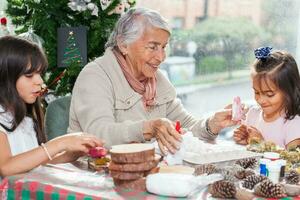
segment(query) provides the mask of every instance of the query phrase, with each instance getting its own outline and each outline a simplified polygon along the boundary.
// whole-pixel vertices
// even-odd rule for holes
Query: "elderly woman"
[[[143,8],[138,8],[130,10],[120,18],[106,45],[106,50],[103,56],[87,64],[78,77],[74,87],[70,110],[69,131],[74,132],[82,131],[92,133],[96,133],[99,138],[103,138],[107,147],[117,144],[135,142],[144,142],[156,138],[161,149],[165,154],[167,149],[173,153],[177,150],[181,140],[181,135],[174,129],[174,121],[179,120],[184,128],[190,129],[194,135],[206,140],[214,140],[217,136],[219,131],[223,128],[235,124],[231,119],[231,109],[223,110],[216,113],[208,119],[196,119],[187,113],[180,101],[176,97],[176,93],[175,89],[162,73],[159,69],[160,64],[165,60],[166,54],[165,50],[170,38],[170,30],[166,21],[157,12]]]

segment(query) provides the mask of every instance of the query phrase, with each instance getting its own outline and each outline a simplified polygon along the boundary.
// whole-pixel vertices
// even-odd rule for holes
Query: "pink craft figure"
[[[239,96],[238,96],[233,99],[232,110],[232,120],[235,121],[240,121],[242,118],[243,114],[241,100]]]

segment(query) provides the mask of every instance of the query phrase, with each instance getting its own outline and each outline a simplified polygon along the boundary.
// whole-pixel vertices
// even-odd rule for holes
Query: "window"
[[[269,45],[276,49],[282,49],[291,52],[299,61],[300,45],[300,34],[298,33],[299,15],[299,2],[295,0],[280,1],[274,0],[192,0],[181,1],[165,0],[152,0],[150,1],[137,1],[137,6],[149,7],[158,11],[171,22],[171,26],[174,30],[170,43],[169,57],[165,62],[163,66],[167,66],[168,75],[180,94],[186,108],[193,114],[197,116],[201,116],[220,108],[227,104],[231,103],[234,96],[240,96],[243,102],[254,102],[253,92],[250,80],[250,72],[249,67],[254,60],[253,48]],[[175,80],[173,73],[187,70],[186,65],[179,64],[188,58],[193,59],[195,67],[187,68],[195,71],[188,74],[193,74],[193,77],[189,76],[185,80],[182,76],[186,73],[179,73]],[[177,60],[178,63],[171,64],[170,60]],[[191,44],[195,44],[196,48],[192,48]],[[206,16],[203,18],[205,10]]]

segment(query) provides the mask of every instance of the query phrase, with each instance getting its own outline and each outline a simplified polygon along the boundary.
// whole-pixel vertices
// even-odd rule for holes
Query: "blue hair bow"
[[[272,47],[261,47],[256,49],[255,48],[254,53],[256,58],[260,60],[264,60],[269,57],[271,53]]]

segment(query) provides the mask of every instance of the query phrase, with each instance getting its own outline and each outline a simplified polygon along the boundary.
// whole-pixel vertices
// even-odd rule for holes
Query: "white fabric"
[[[167,164],[171,166],[172,165],[181,165],[183,164],[183,160],[186,153],[186,150],[190,144],[190,141],[194,138],[192,132],[189,131],[182,135],[182,138],[183,140],[180,145],[180,149],[174,154],[168,153],[165,157],[164,155],[164,160]],[[162,154],[159,148],[157,141],[156,141],[152,144],[154,144],[155,152],[161,155],[163,155]],[[198,141],[198,138],[197,139]]]
[[[191,195],[197,189],[199,190],[216,181],[223,179],[222,175],[218,174],[214,174],[206,176],[206,175],[199,176],[195,176],[187,174],[169,173],[154,173],[156,174],[151,174],[147,176],[146,181],[146,187],[148,192],[156,194],[165,196],[178,197],[188,197],[188,199],[194,199],[193,197],[187,195]]]
[[[7,136],[11,151],[11,152],[13,156],[30,150],[34,148],[38,147],[38,144],[35,130],[34,129],[33,120],[29,117],[25,117],[23,120],[16,129],[12,132],[8,132],[0,126],[0,131],[5,133]],[[10,128],[12,126],[11,121],[12,121],[12,117],[11,113],[5,112],[2,106],[0,106],[0,123]]]

